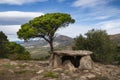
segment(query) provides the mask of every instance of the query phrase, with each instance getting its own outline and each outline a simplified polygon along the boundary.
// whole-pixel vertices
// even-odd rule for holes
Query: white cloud
[[[117,8],[110,5],[108,4],[114,0],[77,0],[75,1],[74,1],[73,5],[74,7],[78,7],[79,9],[79,10],[74,12],[77,12],[73,15],[77,15],[76,18],[82,21],[86,21],[90,22],[94,21],[94,22],[102,20],[105,20],[113,18],[115,19],[120,18],[119,16],[120,12],[120,9]]]
[[[96,27],[100,27],[101,29],[106,30],[108,34],[115,34],[120,33],[120,19],[116,19],[118,20],[112,20],[100,22],[101,23],[96,24]]]
[[[35,17],[43,15],[43,13],[39,12],[29,12],[15,11],[7,11],[3,12],[0,12],[0,24],[11,25],[16,25],[25,23]]]
[[[41,2],[48,1],[46,0],[1,0],[0,3],[1,4],[5,4],[16,5],[20,5],[30,3]]]
[[[99,23],[95,26],[100,26],[102,29],[111,30],[111,29],[120,28],[120,19],[116,19],[118,20],[114,20],[104,21]]]
[[[5,12],[0,12],[0,18],[6,18],[4,17],[11,18],[31,18],[42,15],[44,14],[40,12],[28,12],[14,11],[7,11]]]
[[[0,25],[0,31],[3,31],[7,36],[10,41],[18,41],[21,40],[17,38],[17,32],[20,28],[20,25]]]
[[[73,6],[78,7],[94,7],[94,6],[106,4],[108,2],[105,0],[100,1],[102,0],[76,0],[73,4]]]
[[[82,25],[76,24],[78,25],[74,24],[69,26],[68,27],[59,29],[57,32],[59,34],[65,35],[70,37],[74,37],[73,38],[81,34],[85,34],[88,30],[92,29],[93,27]]]
[[[99,20],[103,20],[111,18],[113,16],[107,15],[100,16],[96,15],[92,16],[86,15],[86,19],[85,16],[81,17],[81,21],[92,21]]]
[[[20,28],[21,25],[0,25],[0,31],[2,31],[7,35],[16,35],[16,33]]]

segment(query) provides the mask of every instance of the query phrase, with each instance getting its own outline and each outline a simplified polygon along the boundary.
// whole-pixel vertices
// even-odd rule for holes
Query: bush
[[[30,59],[30,55],[28,51],[26,51],[24,47],[14,42],[9,42],[9,40],[8,40],[6,35],[4,33],[0,31],[0,58],[4,58],[15,59],[22,59],[27,60],[25,59]]]
[[[107,31],[101,30],[95,30],[93,29],[89,31],[85,34],[87,36],[85,37],[84,37],[81,35],[76,38],[75,39],[75,45],[73,47],[74,50],[89,50],[93,52],[92,58],[96,61],[98,61],[104,63],[109,63],[113,62],[114,58],[113,55],[114,57],[115,50],[115,46],[111,41],[107,33],[105,32]]]
[[[8,40],[6,35],[1,31],[0,32],[0,58],[6,58],[6,55],[7,51],[5,45],[6,44],[8,43]]]
[[[8,52],[7,53],[7,57],[10,59],[16,59],[23,60],[21,59],[25,60],[30,59],[30,55],[28,51],[25,50],[25,48],[18,44],[14,42],[8,42],[10,43],[6,44],[6,47]]]
[[[117,60],[117,62],[120,66],[120,47],[117,47],[116,50],[116,54],[114,58],[116,62]]]

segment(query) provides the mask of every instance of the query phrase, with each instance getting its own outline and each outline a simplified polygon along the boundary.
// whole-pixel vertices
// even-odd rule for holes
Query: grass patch
[[[5,75],[5,72],[0,72],[0,75]]]
[[[15,69],[15,66],[13,65],[8,64],[4,64],[3,67],[9,69]]]
[[[50,56],[49,54],[43,54],[45,53],[41,54],[36,54],[32,55],[32,59],[35,60],[43,60],[41,61],[45,60],[48,60]]]
[[[21,70],[19,71],[15,71],[16,74],[24,74],[30,71],[26,70]]]
[[[48,60],[50,56],[49,51],[49,49],[47,48],[37,47],[39,48],[32,48],[27,50],[30,52],[31,56],[32,59],[35,60]]]
[[[58,78],[59,75],[54,72],[49,72],[51,71],[44,73],[44,77],[57,78]]]
[[[28,65],[19,65],[21,64],[17,65],[21,68],[24,68]]]

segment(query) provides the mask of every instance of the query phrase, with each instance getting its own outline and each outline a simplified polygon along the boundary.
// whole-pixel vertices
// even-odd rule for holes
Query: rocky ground
[[[75,69],[75,71],[70,71],[66,68],[61,67],[57,68],[52,68],[48,66],[48,61],[16,61],[5,59],[0,59],[0,80],[120,80],[120,66],[109,65],[105,65],[98,63],[94,63],[94,68],[91,70],[85,70]]]

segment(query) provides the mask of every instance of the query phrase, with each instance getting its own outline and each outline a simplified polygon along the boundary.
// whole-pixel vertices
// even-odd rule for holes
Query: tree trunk
[[[51,39],[49,43],[50,45],[50,53],[53,54],[54,49],[53,44],[53,40]]]
[[[50,57],[49,64],[52,68],[53,67],[54,59],[54,54],[53,53],[54,49],[53,44],[53,40],[51,39],[49,43],[50,47]]]
[[[49,42],[50,46],[50,53],[52,54],[54,50],[53,45],[53,40]]]

